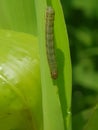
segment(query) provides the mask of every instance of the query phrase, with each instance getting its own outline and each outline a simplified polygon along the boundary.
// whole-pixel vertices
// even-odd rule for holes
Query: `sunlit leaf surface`
[[[32,36],[33,35],[29,35],[22,33],[17,33],[5,30],[6,31],[0,31],[0,130],[37,130],[41,129],[42,122],[41,109],[41,92],[40,85],[41,87],[40,80],[39,59],[38,49],[37,38]]]

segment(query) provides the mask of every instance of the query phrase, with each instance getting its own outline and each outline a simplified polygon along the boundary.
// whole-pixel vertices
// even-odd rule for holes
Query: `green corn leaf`
[[[45,1],[37,0],[39,1],[35,1],[36,10],[37,14],[38,28],[39,44],[40,50],[41,71],[42,84],[43,108],[44,129],[47,130],[52,130],[57,129],[55,130],[66,129],[70,129],[70,117],[71,99],[71,83],[72,85],[71,78],[71,65],[70,60],[69,47],[67,34],[65,25],[64,20],[62,9],[59,0],[51,0],[46,3],[46,1]],[[55,12],[54,31],[56,48],[57,61],[58,65],[58,77],[56,81],[53,81],[53,80],[50,75],[49,67],[47,63],[46,49],[45,40],[45,13],[47,6],[52,6],[55,11]]]
[[[22,33],[17,33],[12,31],[4,30],[6,31],[2,30],[0,32],[0,82],[0,129],[3,130],[15,129],[20,130],[40,130],[42,127],[42,120],[41,91],[40,75],[39,62],[38,44],[37,39],[36,37]]]

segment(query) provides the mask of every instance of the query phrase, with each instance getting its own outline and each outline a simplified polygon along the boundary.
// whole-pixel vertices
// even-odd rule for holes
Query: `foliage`
[[[67,129],[70,130],[71,126],[70,127],[71,122],[70,121],[71,113],[70,109],[71,105],[71,87],[72,83],[71,74],[71,65],[70,58],[69,45],[65,23],[64,19],[61,5],[59,0],[20,0],[19,1],[15,0],[4,0],[0,2],[0,29],[10,29],[1,31],[0,35],[1,39],[0,45],[3,46],[3,50],[1,47],[1,54],[4,53],[1,56],[5,61],[4,64],[2,60],[0,65],[5,64],[6,67],[7,65],[5,62],[11,63],[10,67],[5,70],[5,72],[0,72],[1,78],[3,74],[8,73],[10,69],[13,70],[11,74],[15,73],[17,76],[17,72],[21,72],[22,78],[18,75],[19,80],[17,84],[13,83],[11,79],[11,82],[9,73],[7,79],[8,85],[6,82],[5,89],[7,86],[10,91],[10,87],[16,89],[13,93],[17,92],[21,98],[25,100],[26,107],[34,113],[34,119],[32,114],[27,111],[23,111],[25,106],[18,107],[20,106],[15,107],[15,106],[7,111],[14,111],[15,108],[18,113],[21,109],[27,116],[26,118],[22,118],[23,123],[19,120],[18,120],[19,116],[14,115],[8,120],[11,121],[8,129],[27,129],[31,129],[58,130],[62,129],[63,130]],[[55,47],[58,67],[58,77],[55,81],[51,78],[48,64],[47,59],[45,45],[45,12],[47,6],[52,6],[55,11],[54,32],[55,37],[54,40]],[[4,125],[8,123],[5,116],[3,116],[4,121],[3,122],[3,127],[0,126],[2,130],[6,130],[7,128],[3,129]],[[37,62],[36,69],[32,68],[34,67],[32,62],[28,60],[33,61],[33,57]],[[21,57],[23,59],[27,58],[27,65],[25,62],[22,67],[22,63]],[[35,88],[39,87],[38,92],[33,90],[32,85]],[[8,100],[10,93],[7,98],[7,99],[11,105],[14,103]],[[28,121],[30,126],[30,127],[23,122]],[[12,30],[17,31],[17,33],[13,32],[9,32]],[[41,77],[40,78],[39,67],[40,66]],[[32,39],[31,36],[29,38],[28,34],[32,34]],[[38,57],[36,57],[39,53],[40,63]],[[33,44],[29,43],[30,38]],[[2,79],[0,86],[2,89]],[[3,115],[7,115],[5,110]],[[12,56],[12,60],[9,59],[9,54],[11,58]],[[30,101],[27,100],[30,95]],[[37,97],[40,100],[37,103]],[[8,119],[11,116],[7,114]],[[35,38],[39,42],[35,42]],[[27,52],[25,56],[23,52]],[[24,73],[27,69],[28,73]],[[0,95],[2,98],[2,90]],[[3,101],[1,97],[1,105]],[[33,102],[38,104],[34,104],[32,107]],[[38,45],[39,49],[35,47]],[[5,103],[6,109],[8,107]],[[28,119],[28,114],[29,116],[30,122]],[[33,119],[32,124],[30,120]],[[23,69],[22,73],[20,69]],[[32,72],[35,75],[31,75]],[[41,119],[43,114],[43,120]],[[32,127],[33,125],[35,126],[33,129]],[[25,43],[27,45],[24,47]],[[39,83],[41,79],[41,84]],[[42,91],[42,96],[40,95]],[[17,101],[17,96],[15,98]],[[24,34],[23,32],[28,33]],[[21,34],[18,32],[22,32]],[[2,68],[4,69],[4,65]],[[35,81],[33,84],[33,80]],[[6,95],[5,90],[4,93]],[[37,96],[35,95],[37,92]],[[17,124],[18,121],[19,126]],[[36,124],[38,124],[37,128]],[[18,65],[19,62],[19,67]],[[41,91],[40,89],[41,86]],[[42,112],[41,110],[42,107]]]

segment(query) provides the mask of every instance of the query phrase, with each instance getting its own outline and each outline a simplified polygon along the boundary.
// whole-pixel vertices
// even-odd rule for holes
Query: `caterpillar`
[[[46,49],[48,62],[51,74],[51,76],[54,80],[55,79],[58,77],[57,66],[56,58],[55,54],[54,43],[54,19],[55,13],[52,7],[47,7],[46,12],[46,26],[45,24],[46,28],[45,26],[46,31],[45,29],[46,33]]]

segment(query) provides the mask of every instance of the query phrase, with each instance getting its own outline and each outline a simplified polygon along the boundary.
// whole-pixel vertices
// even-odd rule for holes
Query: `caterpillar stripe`
[[[55,54],[54,43],[54,19],[55,13],[52,7],[47,7],[46,12],[46,45],[47,57],[48,61],[51,74],[51,77],[54,79],[56,79],[58,75],[57,68],[56,58]]]

